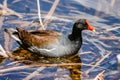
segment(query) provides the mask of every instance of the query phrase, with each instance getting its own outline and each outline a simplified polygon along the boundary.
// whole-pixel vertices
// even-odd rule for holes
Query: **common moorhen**
[[[55,31],[49,30],[37,30],[29,31],[23,30],[17,27],[16,29],[18,30],[9,29],[5,29],[6,32],[13,38],[25,49],[30,51],[30,52],[42,55],[49,57],[62,57],[72,55],[78,53],[79,50],[82,44],[82,31],[84,30],[88,30],[95,31],[95,30],[90,24],[87,19],[80,19],[76,21],[73,26],[72,33],[67,35],[61,34]]]

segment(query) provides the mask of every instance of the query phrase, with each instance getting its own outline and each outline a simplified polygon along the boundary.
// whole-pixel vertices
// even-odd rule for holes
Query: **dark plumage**
[[[16,29],[18,30],[9,29],[5,29],[6,32],[13,38],[25,49],[29,50],[30,52],[39,54],[51,57],[60,57],[72,55],[77,53],[79,50],[82,44],[82,30],[89,30],[94,31],[94,28],[89,24],[88,20],[84,19],[80,19],[76,21],[73,26],[72,33],[67,35],[63,35],[55,31],[49,30],[39,30],[29,31],[23,30],[17,27]]]

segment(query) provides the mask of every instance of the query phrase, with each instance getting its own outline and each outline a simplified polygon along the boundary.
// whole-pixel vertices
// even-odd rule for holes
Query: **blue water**
[[[84,18],[88,19],[90,22],[95,28],[97,33],[93,33],[89,31],[84,31],[83,34],[83,45],[80,51],[78,52],[82,53],[87,52],[90,54],[82,54],[80,57],[82,61],[82,63],[90,64],[91,62],[94,63],[93,65],[97,62],[99,58],[101,58],[106,55],[106,54],[111,52],[110,56],[101,62],[99,66],[103,68],[104,69],[97,68],[94,70],[90,72],[90,76],[96,76],[93,74],[96,74],[104,70],[105,70],[104,76],[105,74],[105,80],[113,80],[114,76],[112,76],[112,71],[116,71],[115,75],[116,74],[119,73],[118,66],[117,56],[120,52],[120,13],[119,6],[120,0],[115,0],[114,4],[112,6],[112,0],[104,0],[106,1],[100,0],[68,0],[60,0],[60,1],[56,8],[52,17],[52,22],[48,23],[48,25],[47,29],[51,29],[56,30],[61,33],[66,34],[70,33],[72,28],[72,25],[77,19]],[[22,17],[21,19],[15,16],[5,16],[4,19],[3,23],[2,28],[0,31],[0,43],[3,47],[4,45],[3,32],[4,28],[8,28],[10,27],[14,28],[19,25],[17,24],[13,24],[10,22],[15,22],[15,20],[22,21],[24,22],[25,21],[29,22],[34,21],[38,21],[37,10],[37,4],[35,0],[21,0],[17,2],[15,2],[12,0],[8,0],[8,7],[13,10],[23,15],[23,19]],[[55,0],[40,0],[41,11],[42,19],[43,20],[49,11],[54,1]],[[26,76],[21,76],[13,74],[7,76],[10,80],[14,78],[15,76],[17,79],[17,76],[21,79]],[[91,67],[82,66],[82,69],[81,69],[83,72]],[[14,44],[12,48],[11,47],[11,51],[19,45]],[[34,27],[33,25],[29,25],[29,29],[34,29]],[[1,80],[5,80],[8,78],[1,77],[0,76]],[[116,37],[113,39],[109,39],[107,38],[114,37]],[[2,2],[4,1],[0,0],[0,4],[2,4]],[[109,40],[100,40],[103,39],[107,39]],[[115,79],[118,80],[118,79],[119,78]]]

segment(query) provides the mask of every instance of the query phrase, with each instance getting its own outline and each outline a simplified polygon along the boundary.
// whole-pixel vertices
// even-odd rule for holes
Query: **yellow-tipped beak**
[[[93,28],[92,32],[96,32],[95,28],[94,30]]]
[[[96,32],[93,26],[92,27],[88,21],[87,19],[86,22],[88,26],[88,30],[90,30],[94,32]]]

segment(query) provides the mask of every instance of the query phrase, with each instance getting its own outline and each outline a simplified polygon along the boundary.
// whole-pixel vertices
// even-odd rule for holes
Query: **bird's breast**
[[[31,52],[36,53],[38,53],[46,56],[55,57],[60,57],[73,54],[77,54],[75,53],[78,52],[79,48],[77,43],[68,43],[64,44],[66,43],[62,44],[58,41],[56,41],[53,45],[53,43],[43,47],[32,46],[29,48],[28,48]]]

